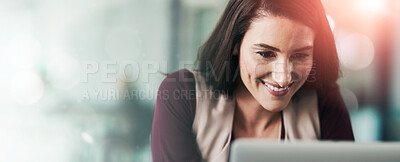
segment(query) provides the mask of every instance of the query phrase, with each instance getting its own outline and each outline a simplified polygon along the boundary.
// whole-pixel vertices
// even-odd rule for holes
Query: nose
[[[287,61],[282,61],[274,64],[273,77],[273,78],[277,84],[279,84],[280,87],[284,87],[288,86],[291,82],[292,77],[291,79],[292,67],[293,67],[291,63]]]

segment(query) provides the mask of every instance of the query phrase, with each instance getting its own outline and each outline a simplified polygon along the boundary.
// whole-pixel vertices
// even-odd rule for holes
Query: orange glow
[[[371,14],[380,14],[386,11],[387,7],[386,1],[384,0],[357,0],[356,3],[357,8],[356,9],[364,14],[368,15]]]

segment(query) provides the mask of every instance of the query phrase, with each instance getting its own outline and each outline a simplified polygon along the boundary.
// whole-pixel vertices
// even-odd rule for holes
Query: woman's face
[[[245,34],[240,47],[239,62],[241,79],[244,85],[250,93],[259,104],[267,110],[275,112],[283,110],[288,104],[290,100],[295,93],[305,82],[311,70],[313,62],[313,51],[314,33],[312,29],[296,21],[283,17],[265,16],[252,22],[249,29]]]

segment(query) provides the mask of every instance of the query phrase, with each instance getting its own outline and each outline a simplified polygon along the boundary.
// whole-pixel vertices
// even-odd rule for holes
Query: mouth
[[[261,83],[263,83],[263,84],[269,93],[273,95],[274,96],[279,97],[284,96],[289,92],[291,87],[294,83],[295,82],[290,83],[289,85],[284,87],[280,87],[279,85],[269,83],[264,81],[260,79]]]

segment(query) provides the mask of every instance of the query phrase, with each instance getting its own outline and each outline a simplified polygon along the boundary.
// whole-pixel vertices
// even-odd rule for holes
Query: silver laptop
[[[317,161],[320,162],[394,162],[400,162],[400,143],[366,143],[344,142],[320,142],[316,141],[288,142],[274,142],[266,140],[254,139],[239,139],[233,142],[230,152],[230,162],[309,162]]]

